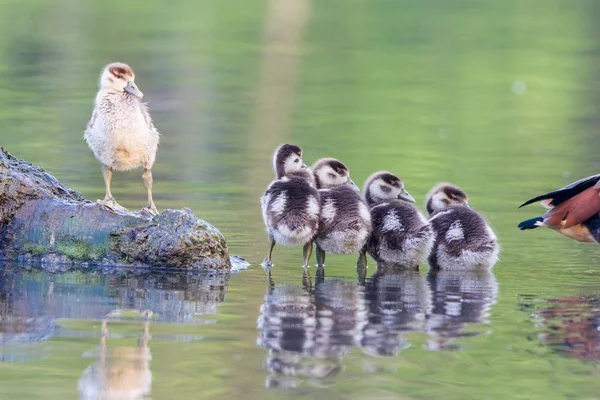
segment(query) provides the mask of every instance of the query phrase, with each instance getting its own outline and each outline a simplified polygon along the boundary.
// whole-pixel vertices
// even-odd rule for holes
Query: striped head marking
[[[120,62],[116,62],[108,65],[104,68],[101,74],[99,85],[101,89],[107,89],[127,93],[138,98],[142,98],[143,94],[137,87],[135,83],[135,75],[133,69],[128,65]]]
[[[298,146],[291,144],[283,144],[276,149],[273,158],[273,166],[276,177],[279,179],[288,174],[296,172],[307,168],[302,159],[302,149]]]
[[[427,211],[430,215],[436,212],[447,208],[450,206],[468,206],[468,196],[462,189],[455,185],[448,183],[443,183],[437,185],[428,192],[426,207]]]
[[[414,198],[406,191],[403,181],[398,176],[386,171],[379,171],[370,176],[366,181],[364,190],[367,203],[371,206],[379,203],[397,199],[413,203],[415,202]]]
[[[313,166],[312,170],[315,177],[316,184],[318,189],[325,189],[348,184],[351,185],[356,186],[350,178],[350,171],[341,161],[331,158],[326,158],[318,160]]]

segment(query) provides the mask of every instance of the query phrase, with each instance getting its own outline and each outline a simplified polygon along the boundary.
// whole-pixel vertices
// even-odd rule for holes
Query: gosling
[[[496,236],[492,229],[483,217],[468,206],[468,195],[460,188],[450,183],[441,183],[432,188],[427,197],[426,207],[435,236],[434,248],[428,260],[434,269],[477,269],[478,267],[491,268],[498,260],[499,247]]]
[[[153,178],[151,170],[155,161],[159,138],[159,133],[153,124],[146,104],[141,101],[143,94],[134,83],[135,75],[131,67],[126,64],[116,62],[108,65],[102,71],[99,82],[99,90],[96,96],[94,109],[90,120],[84,133],[84,139],[100,163],[105,184],[105,196],[103,200],[98,200],[98,203],[114,210],[125,211],[126,209],[117,203],[111,193],[112,170],[123,171],[143,167],[142,181],[147,192],[148,200],[147,211],[152,215],[158,214],[152,195]]]
[[[338,160],[330,158],[324,158],[316,162],[312,168],[316,185],[319,190],[321,209],[318,232],[315,239],[317,262],[318,267],[324,267],[326,252],[337,254],[359,254],[359,260],[357,266],[362,267],[366,266],[366,244],[372,229],[370,213],[360,194],[359,190],[355,184],[350,178],[350,171],[343,163]]]
[[[372,258],[379,264],[400,266],[406,268],[417,269],[420,264],[425,262],[431,251],[434,239],[433,230],[427,219],[413,204],[415,200],[406,190],[401,179],[392,173],[385,171],[373,173],[367,180],[364,187],[365,201],[370,208],[373,230],[368,243],[368,251]]]
[[[312,251],[313,239],[317,232],[318,228],[320,207],[319,202],[319,194],[315,186],[313,175],[303,161],[301,148],[292,144],[285,144],[276,149],[273,159],[273,166],[276,178],[268,187],[261,199],[262,216],[268,233],[270,244],[269,251],[263,263],[264,269],[269,269],[273,266],[272,259],[272,252],[276,244],[288,246],[303,246],[303,267],[307,268]]]

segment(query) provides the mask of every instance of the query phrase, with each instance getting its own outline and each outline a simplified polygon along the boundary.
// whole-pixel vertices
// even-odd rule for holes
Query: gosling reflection
[[[541,336],[541,340],[554,350],[574,359],[600,362],[600,298],[597,294],[587,296],[573,296],[549,300],[550,306],[537,313],[541,318],[547,328],[546,332]]]
[[[380,265],[377,271],[366,284],[366,297],[369,304],[368,325],[364,328],[361,346],[364,352],[371,355],[384,356],[396,355],[411,345],[403,338],[406,332],[423,330],[425,319],[431,308],[430,290],[424,278],[416,270],[394,269],[384,265]]]
[[[146,311],[142,314],[145,318],[143,325],[143,333],[138,337],[138,347],[117,346],[107,347],[108,325],[108,320],[104,319],[102,323],[102,333],[99,352],[98,361],[85,369],[78,383],[78,388],[81,399],[90,400],[142,399],[151,394],[152,374],[150,368],[151,353],[148,343],[150,337],[149,330],[150,322],[148,318],[152,315],[152,311]]]
[[[366,321],[366,307],[362,291],[356,283],[339,280],[326,280],[321,274],[313,281],[309,275],[305,273],[302,286],[284,284],[270,287],[265,298],[265,302],[261,307],[257,325],[260,332],[257,343],[268,350],[266,364],[269,374],[266,383],[266,387],[298,387],[303,380],[317,380],[324,384],[342,370],[342,361],[350,348],[360,342],[360,336]]]
[[[487,319],[490,308],[495,303],[498,291],[498,284],[493,274],[488,270],[466,271],[438,270],[430,269],[427,277],[432,293],[432,310],[427,320],[426,330],[429,336],[428,349],[439,350],[445,349],[450,350],[458,349],[461,347],[452,343],[458,338],[477,335],[479,333],[465,333],[464,331],[468,324],[475,323],[488,323]]]

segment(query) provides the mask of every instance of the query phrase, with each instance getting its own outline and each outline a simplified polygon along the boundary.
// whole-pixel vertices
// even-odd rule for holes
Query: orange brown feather
[[[547,211],[544,215],[544,225],[553,228],[558,228],[567,229],[582,223],[594,215],[600,212],[600,190],[594,187],[590,187],[571,198],[561,203],[557,206]]]

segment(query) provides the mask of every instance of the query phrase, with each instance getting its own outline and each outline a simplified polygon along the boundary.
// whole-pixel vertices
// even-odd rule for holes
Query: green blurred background
[[[81,137],[91,113],[99,75],[103,65],[116,60],[131,64],[162,136],[155,171],[155,202],[159,209],[189,207],[219,228],[227,238],[231,253],[245,257],[253,266],[230,279],[226,290],[208,283],[208,292],[220,291],[220,299],[208,301],[196,284],[184,283],[166,287],[171,306],[215,304],[196,313],[209,322],[192,324],[175,319],[156,322],[151,328],[152,398],[278,398],[283,396],[343,398],[530,399],[598,398],[600,389],[598,321],[600,317],[598,249],[542,230],[519,232],[516,223],[543,212],[539,206],[516,210],[524,200],[598,171],[598,100],[600,96],[599,2],[594,1],[292,0],[210,0],[148,1],[4,0],[0,2],[0,144],[14,155],[40,165],[91,200],[104,196],[99,165]],[[307,163],[327,155],[344,160],[357,184],[378,169],[394,170],[420,204],[430,187],[441,180],[457,183],[470,194],[470,204],[485,215],[497,233],[503,250],[492,277],[459,279],[459,293],[491,293],[496,279],[499,293],[483,301],[489,310],[463,327],[474,334],[457,338],[454,350],[433,351],[423,330],[406,334],[411,345],[394,357],[374,357],[351,345],[339,363],[341,370],[325,379],[297,376],[296,388],[269,388],[271,351],[256,341],[263,332],[256,327],[269,286],[259,265],[267,246],[257,200],[272,177],[270,162],[272,150],[283,141],[302,145]],[[3,316],[59,317],[55,333],[40,343],[0,346],[0,354],[42,352],[24,363],[8,356],[0,366],[0,399],[78,398],[78,381],[91,361],[81,355],[98,345],[99,309],[123,306],[127,298],[139,298],[146,307],[159,304],[145,299],[164,288],[149,277],[129,278],[119,284],[103,274],[6,273]],[[275,249],[274,286],[302,289],[300,249]],[[134,210],[146,204],[139,170],[113,176],[113,193],[120,203]],[[354,282],[353,257],[329,256],[326,278]],[[140,321],[125,319],[115,328],[129,334],[112,342],[135,348]],[[65,292],[73,302],[89,301],[89,313],[58,312],[52,306]],[[341,302],[362,294],[356,283],[330,295]],[[179,341],[181,334],[200,339]],[[583,347],[585,355],[571,349]]]

